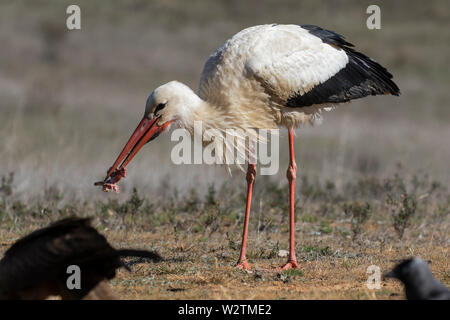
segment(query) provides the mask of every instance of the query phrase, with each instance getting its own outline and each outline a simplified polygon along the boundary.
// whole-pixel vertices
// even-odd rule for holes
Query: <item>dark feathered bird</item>
[[[409,300],[450,300],[450,290],[444,285],[434,278],[434,277],[426,262],[419,258],[414,258],[405,260],[399,264],[391,271],[386,274],[385,277],[398,279],[404,283],[406,298]]]
[[[89,293],[97,285],[100,293],[106,290],[103,285],[104,280],[111,279],[115,276],[116,271],[119,267],[124,266],[120,258],[126,256],[135,256],[148,258],[158,262],[162,258],[156,253],[143,250],[124,249],[116,250],[107,242],[106,238],[90,225],[90,219],[84,218],[68,218],[54,223],[47,227],[33,232],[19,240],[8,249],[0,263],[0,299],[44,299],[49,296],[59,295],[63,299],[83,299],[88,294],[97,298],[101,295],[111,298],[111,295],[97,294]],[[81,289],[67,289],[67,280],[69,276],[67,269],[71,264],[79,267],[81,271]]]

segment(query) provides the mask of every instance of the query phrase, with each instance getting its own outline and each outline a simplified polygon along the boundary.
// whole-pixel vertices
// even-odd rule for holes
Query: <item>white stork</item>
[[[285,25],[269,24],[247,28],[236,34],[210,56],[203,69],[198,94],[182,83],[173,81],[158,87],[148,97],[143,118],[108,173],[104,181],[95,184],[103,186],[103,190],[118,190],[116,184],[125,174],[125,167],[143,145],[156,137],[173,123],[193,132],[194,121],[202,121],[204,128],[213,128],[223,131],[230,128],[251,129],[266,129],[284,126],[288,128],[290,158],[287,176],[289,182],[290,224],[290,247],[288,261],[282,268],[286,269],[298,267],[295,251],[294,199],[295,193],[296,166],[293,143],[293,130],[303,123],[312,123],[322,110],[365,96],[386,94],[399,95],[399,89],[392,80],[392,75],[382,66],[363,54],[352,49],[353,45],[337,33],[311,25]],[[248,186],[243,235],[240,255],[237,268],[250,269],[246,258],[246,246],[252,191],[256,173],[256,164],[249,164],[246,178]]]

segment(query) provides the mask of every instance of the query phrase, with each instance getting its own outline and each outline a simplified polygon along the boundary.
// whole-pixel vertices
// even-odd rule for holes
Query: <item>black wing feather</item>
[[[303,94],[298,93],[291,96],[286,102],[286,106],[291,107],[304,107],[316,104],[337,103],[345,102],[370,95],[390,94],[398,96],[400,91],[396,84],[392,80],[392,75],[382,66],[372,59],[353,49],[353,44],[344,40],[344,37],[332,31],[311,25],[301,25],[301,27],[307,30],[312,34],[320,38],[323,42],[337,47],[345,51],[349,59],[349,61],[345,67],[329,79],[313,88],[309,91]]]

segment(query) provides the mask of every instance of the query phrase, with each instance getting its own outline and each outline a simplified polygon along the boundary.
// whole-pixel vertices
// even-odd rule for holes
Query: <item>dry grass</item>
[[[325,183],[303,176],[299,183],[302,188],[297,193],[296,253],[300,263],[300,270],[280,272],[273,270],[285,261],[279,257],[280,250],[287,249],[287,187],[268,180],[262,181],[255,191],[247,257],[253,268],[251,273],[234,269],[239,250],[243,215],[243,193],[224,185],[219,188],[211,186],[205,196],[200,196],[193,188],[187,196],[181,196],[175,191],[166,193],[165,197],[142,198],[136,189],[126,201],[111,200],[94,202],[66,201],[56,187],[49,188],[35,201],[22,202],[14,197],[13,179],[6,177],[0,187],[3,197],[0,207],[2,252],[17,238],[54,220],[73,215],[94,216],[94,224],[117,247],[146,248],[157,251],[166,259],[163,263],[145,264],[140,260],[131,259],[132,273],[122,270],[112,282],[113,289],[124,299],[379,299],[402,298],[402,290],[397,282],[383,282],[380,290],[368,290],[366,269],[371,265],[379,266],[382,272],[387,271],[401,259],[412,256],[420,256],[429,261],[437,278],[448,284],[450,280],[448,272],[450,199],[447,188],[425,176],[405,176],[399,173],[388,178],[364,177],[359,180],[346,182],[343,192],[338,192],[331,180]],[[398,222],[396,215],[407,209],[411,211],[402,233],[395,232]],[[414,210],[404,202],[405,194],[417,204]]]
[[[330,257],[312,261],[301,261],[300,271],[288,272],[280,272],[269,270],[284,263],[284,259],[272,259],[268,261],[254,261],[255,267],[251,273],[236,270],[233,266],[234,261],[227,263],[212,259],[208,262],[192,262],[164,263],[158,266],[149,267],[144,265],[135,267],[132,274],[120,272],[117,279],[113,281],[113,288],[125,299],[398,299],[403,298],[403,290],[401,285],[397,282],[392,281],[382,282],[380,290],[371,290],[367,288],[366,283],[367,277],[366,270],[369,265],[375,264],[383,270],[388,270],[398,261],[398,257],[410,254],[409,248],[388,248],[381,252],[377,249],[358,251],[359,256],[351,259]],[[431,253],[426,249],[414,250],[417,255],[425,256],[433,261],[432,268],[437,277],[442,279],[448,271],[448,250],[444,256],[442,251],[434,248]]]

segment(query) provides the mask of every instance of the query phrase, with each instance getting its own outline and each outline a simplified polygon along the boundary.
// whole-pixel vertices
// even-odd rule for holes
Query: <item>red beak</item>
[[[159,117],[153,119],[149,119],[145,116],[144,116],[119,155],[113,165],[108,171],[104,181],[104,183],[112,182],[114,184],[125,175],[125,167],[133,158],[140,149],[149,141],[155,138],[169,126],[171,122],[169,121],[160,126],[157,124]],[[108,181],[109,179],[113,181]]]

